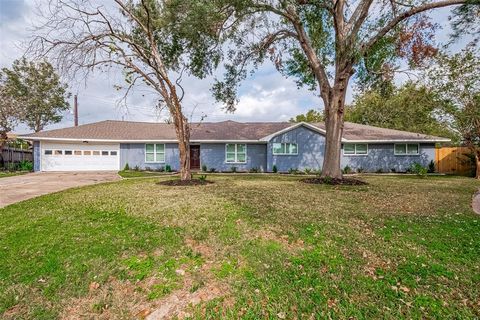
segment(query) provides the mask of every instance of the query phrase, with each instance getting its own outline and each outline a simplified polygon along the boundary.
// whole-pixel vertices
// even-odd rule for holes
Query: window
[[[83,155],[91,155],[91,151],[83,151]]]
[[[367,155],[368,153],[368,144],[344,144],[343,147],[343,154],[346,155]]]
[[[100,151],[93,151],[93,155],[100,155]]]
[[[73,154],[72,150],[65,150],[64,153],[66,155],[72,155]]]
[[[273,143],[273,154],[276,155],[297,155],[298,153],[298,145],[295,143]]]
[[[52,150],[45,150],[44,153],[46,155],[52,155],[53,154]]]
[[[82,151],[78,150],[75,150],[74,153],[74,155],[82,155]]]
[[[145,147],[145,162],[165,162],[165,144],[146,144]],[[116,155],[116,153],[117,152],[112,150],[111,154],[112,155]],[[112,154],[112,152],[114,152],[115,154]]]
[[[116,156],[117,155],[117,151],[110,151],[110,155],[112,156]]]
[[[226,162],[229,163],[246,163],[246,144],[226,144]]]
[[[419,155],[419,144],[395,144],[394,147],[394,154],[397,155]]]
[[[109,154],[109,152],[107,151],[103,151],[101,152],[102,156],[108,156]]]
[[[63,150],[55,150],[54,153],[56,155],[63,155]]]

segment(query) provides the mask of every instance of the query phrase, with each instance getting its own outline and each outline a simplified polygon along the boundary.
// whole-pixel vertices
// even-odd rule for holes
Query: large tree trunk
[[[179,151],[180,161],[180,180],[185,181],[191,180],[190,161],[190,143],[189,145],[190,137],[190,127],[188,122],[181,112],[178,112],[174,118],[175,125]]]
[[[477,150],[475,153],[475,158],[476,170],[476,174],[475,178],[478,179],[480,179],[480,150]]]
[[[344,113],[346,92],[351,73],[350,74],[351,69],[350,67],[339,73],[335,80],[335,83],[329,94],[327,100],[324,95],[325,112],[326,114],[325,120],[326,134],[326,142],[323,166],[322,171],[322,177],[329,177],[337,179],[342,179],[343,177],[340,165],[341,155],[341,140],[343,132],[344,120]]]

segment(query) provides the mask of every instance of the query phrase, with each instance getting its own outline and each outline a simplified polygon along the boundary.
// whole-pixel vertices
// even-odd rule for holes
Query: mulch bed
[[[176,179],[174,180],[169,180],[157,182],[158,185],[173,186],[193,186],[210,184],[214,183],[213,181],[194,179],[186,181],[178,180],[180,179]]]
[[[327,178],[308,178],[300,180],[305,183],[316,184],[340,185],[367,185],[368,183],[364,181],[358,179],[350,178],[337,179]]]

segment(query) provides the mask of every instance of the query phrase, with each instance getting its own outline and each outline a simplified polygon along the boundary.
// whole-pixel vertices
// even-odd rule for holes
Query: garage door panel
[[[41,165],[42,171],[96,171],[119,170],[119,144],[81,144],[41,143]]]

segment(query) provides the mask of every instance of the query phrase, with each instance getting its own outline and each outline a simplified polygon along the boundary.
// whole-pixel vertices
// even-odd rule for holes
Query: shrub
[[[365,169],[362,167],[358,167],[360,168],[357,168],[356,172],[357,170],[357,173],[361,173],[365,172]]]
[[[140,171],[140,169],[138,165],[137,165],[132,169],[135,171]],[[145,167],[145,170],[150,171],[150,167]]]
[[[200,174],[199,179],[201,182],[206,182],[207,178],[207,175],[201,175]]]
[[[392,168],[389,170],[393,173],[396,173],[396,168]]]
[[[320,169],[316,169],[318,170],[314,170],[314,173],[318,176],[320,176],[322,174],[322,170]]]
[[[165,171],[168,172],[172,172],[172,169],[170,165],[168,164],[166,165],[165,166]]]
[[[204,165],[206,164],[202,165],[202,170],[203,172],[207,172],[207,168],[208,169],[206,165]]]
[[[431,160],[428,165],[428,173],[435,173],[435,162],[432,160]]]
[[[33,163],[30,161],[26,160],[19,162],[18,166],[21,171],[33,171]]]
[[[302,174],[302,172],[297,168],[290,168],[288,172],[291,174]]]
[[[237,172],[237,167],[233,166],[231,168],[231,172],[233,173]]]
[[[412,164],[410,168],[410,172],[415,174],[420,177],[425,177],[428,171],[426,167],[424,167],[419,163],[416,162]]]
[[[130,164],[126,163],[124,169],[122,170],[127,171],[131,170],[130,169],[129,165]]]
[[[216,168],[210,168],[209,171],[210,172],[212,173],[216,172]]]
[[[344,174],[348,174],[352,173],[352,171],[351,167],[350,167],[347,165],[346,165],[343,170],[342,170]]]
[[[252,173],[258,173],[259,171],[259,169],[255,167],[253,167],[249,169],[249,172]]]
[[[308,168],[304,168],[305,175],[306,174],[308,175],[312,173],[312,169]]]
[[[278,169],[276,165],[273,165],[272,170],[273,173],[277,173],[278,171]]]

